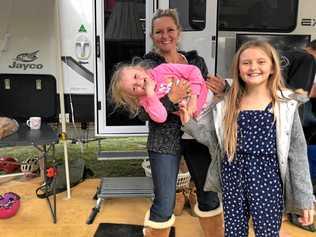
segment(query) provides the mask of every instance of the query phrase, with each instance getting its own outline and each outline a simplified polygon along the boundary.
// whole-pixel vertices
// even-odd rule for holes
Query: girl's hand
[[[206,83],[207,88],[212,91],[215,95],[219,95],[224,93],[225,91],[226,82],[225,81],[221,76],[210,76],[210,74],[207,78]]]
[[[193,114],[196,112],[197,108],[197,95],[190,95],[192,96],[188,99],[187,106],[187,110],[190,117],[193,117]]]
[[[188,82],[189,81],[183,80],[183,79],[179,81],[175,78],[174,77],[170,77],[171,81],[172,79],[172,84],[170,92],[169,91],[168,96],[171,102],[175,104],[179,103],[185,98],[191,95],[191,88]]]
[[[149,96],[149,97],[154,95],[155,93],[154,88],[155,90],[156,83],[155,85],[155,81],[148,77],[145,80],[144,88],[145,90],[146,95]]]
[[[301,224],[305,226],[305,225],[309,225],[313,224],[314,220],[314,210],[312,209],[309,210],[305,209],[303,211],[303,215],[298,219]]]
[[[189,113],[186,100],[184,100],[180,103],[179,104],[179,113],[180,119],[182,123],[182,124],[186,124],[190,119],[191,117]]]

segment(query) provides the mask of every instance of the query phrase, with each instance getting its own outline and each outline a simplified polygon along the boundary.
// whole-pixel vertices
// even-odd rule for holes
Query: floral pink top
[[[146,96],[141,97],[139,101],[140,105],[144,108],[152,120],[158,123],[162,123],[166,121],[168,113],[163,105],[159,99],[169,93],[172,83],[170,79],[171,76],[179,81],[181,79],[188,80],[191,86],[192,94],[197,95],[197,110],[195,114],[199,114],[206,99],[208,91],[203,77],[201,73],[199,68],[193,65],[187,64],[175,64],[165,63],[158,66],[152,69],[148,70],[148,73],[156,83],[155,91],[155,95],[150,97]]]

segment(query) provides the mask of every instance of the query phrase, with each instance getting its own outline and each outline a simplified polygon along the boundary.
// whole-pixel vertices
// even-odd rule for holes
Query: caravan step
[[[114,151],[110,152],[106,151],[101,151],[97,153],[98,157],[97,160],[124,160],[139,159],[143,159],[148,158],[148,154],[147,151],[130,151],[126,152],[122,151]]]
[[[154,197],[153,190],[153,185],[151,177],[101,177],[101,187],[100,192],[97,197],[102,199],[112,197]]]

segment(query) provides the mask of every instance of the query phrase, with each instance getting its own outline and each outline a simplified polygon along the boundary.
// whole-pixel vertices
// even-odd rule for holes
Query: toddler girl
[[[152,120],[158,123],[162,123],[166,121],[167,117],[167,111],[159,99],[168,94],[173,83],[180,83],[181,80],[186,80],[190,85],[190,89],[187,93],[187,100],[182,101],[181,103],[187,104],[189,113],[195,117],[201,112],[202,108],[206,107],[205,102],[211,100],[212,93],[208,91],[203,77],[200,71],[196,66],[187,64],[162,64],[152,69],[147,69],[139,64],[140,65],[124,65],[119,67],[113,74],[111,82],[111,93],[113,102],[115,103],[117,107],[126,107],[132,114],[137,115],[141,106],[146,112]]]

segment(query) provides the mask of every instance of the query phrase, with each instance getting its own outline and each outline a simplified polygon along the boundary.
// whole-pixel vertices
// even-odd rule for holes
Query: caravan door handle
[[[211,45],[211,57],[214,58],[215,58],[216,54],[216,36],[212,36]]]
[[[98,34],[96,37],[96,57],[99,58],[100,58],[100,37]]]
[[[139,21],[141,25],[141,27],[143,31],[144,35],[146,32],[145,33],[146,26],[145,28],[146,20],[145,18],[140,18]]]

